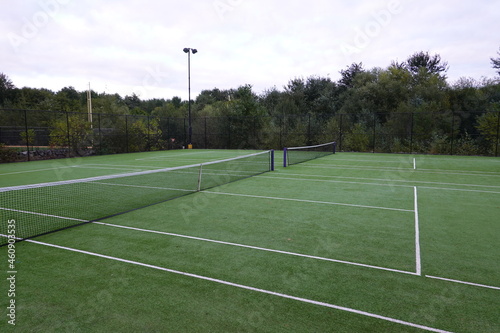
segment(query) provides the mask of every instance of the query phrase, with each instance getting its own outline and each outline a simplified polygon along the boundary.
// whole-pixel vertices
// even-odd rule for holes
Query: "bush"
[[[450,148],[451,146],[447,135],[440,135],[436,133],[432,134],[432,138],[430,146],[430,151],[428,151],[432,154],[450,154]]]
[[[481,154],[481,150],[478,144],[477,143],[466,131],[465,136],[459,139],[456,145],[456,150],[455,148],[453,154],[464,155],[479,155]]]
[[[393,142],[390,148],[390,152],[393,153],[410,153],[410,147],[406,140],[402,140],[399,138],[394,138]]]
[[[17,151],[11,148],[6,147],[5,144],[0,143],[0,163],[14,162],[17,161],[18,156]]]
[[[345,135],[343,151],[348,151],[365,152],[369,150],[369,146],[370,138],[365,129],[360,123],[356,123],[353,128],[351,132]]]

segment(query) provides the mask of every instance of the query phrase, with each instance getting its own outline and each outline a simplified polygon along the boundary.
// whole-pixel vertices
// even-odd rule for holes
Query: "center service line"
[[[420,276],[422,274],[421,271],[421,254],[420,245],[419,224],[418,205],[417,188],[415,185],[414,190],[414,200],[415,222],[415,241],[416,263],[416,274]]]

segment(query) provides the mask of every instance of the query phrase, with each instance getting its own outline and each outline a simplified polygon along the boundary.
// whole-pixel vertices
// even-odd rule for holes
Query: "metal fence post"
[[[205,146],[204,144],[205,149],[208,149],[207,131],[207,118],[205,115],[204,120],[204,140]]]
[[[188,141],[187,143],[188,138],[188,134],[190,134],[186,132],[188,131],[186,124],[186,119],[184,116],[183,121],[183,128],[184,138],[183,143],[184,141],[185,145],[184,147],[187,148],[188,146]]]
[[[129,151],[129,141],[128,124],[128,117],[129,116],[125,115],[125,135],[126,153],[130,152]]]
[[[452,119],[451,136],[451,140],[450,155],[453,155],[454,141],[454,134],[455,118],[455,114],[456,113],[452,112]]]
[[[257,120],[256,122],[257,116],[254,116],[253,119],[253,131],[255,140],[254,142],[254,146],[256,146],[258,145],[258,137],[260,136],[258,132],[257,134],[257,124],[256,126]],[[255,147],[257,148],[259,147]]]
[[[375,153],[376,143],[376,113],[374,113],[373,116],[373,153]]]
[[[342,151],[343,132],[343,114],[340,114],[339,138],[339,150]]]
[[[311,115],[309,112],[308,117],[308,130],[307,139],[308,145],[311,145],[312,144],[311,129]]]
[[[147,145],[146,147],[147,151],[151,151],[151,140],[150,131],[151,133],[150,124],[150,117],[149,115],[145,116],[147,117]]]
[[[410,117],[410,153],[413,153],[413,139],[414,121],[414,114],[413,111],[410,115],[411,119]]]
[[[30,157],[29,142],[28,122],[27,114],[27,110],[24,110],[25,126],[26,140],[27,156],[27,160],[30,161]]]
[[[173,145],[172,141],[171,143],[170,127],[170,117],[167,117],[167,125],[166,136],[163,136],[166,138],[167,142],[167,150],[169,150]]]
[[[102,140],[101,123],[101,115],[99,112],[98,117],[98,127],[99,143],[99,154],[102,154]]]
[[[499,143],[500,135],[500,112],[497,112],[497,129],[496,142],[495,153],[495,157],[498,157],[498,148],[500,141]]]
[[[70,157],[71,155],[71,141],[70,128],[69,115],[68,111],[65,111],[66,115],[67,133],[67,139],[68,151],[67,156]]]
[[[283,117],[285,116],[280,115],[279,118],[279,144],[280,148],[283,148],[283,142],[282,138],[284,126],[284,122]]]

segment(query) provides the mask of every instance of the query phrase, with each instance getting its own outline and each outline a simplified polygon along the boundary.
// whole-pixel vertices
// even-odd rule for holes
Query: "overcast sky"
[[[215,88],[228,89],[250,83],[257,94],[274,87],[280,90],[293,78],[315,76],[338,79],[340,70],[355,62],[363,62],[365,68],[386,67],[394,60],[403,61],[418,50],[438,54],[449,63],[448,79],[451,84],[461,77],[471,77],[479,80],[483,77],[494,78],[496,74],[489,59],[496,56],[500,46],[500,0],[455,1],[451,0],[222,0],[30,0],[15,1],[0,0],[0,71],[6,74],[17,87],[47,88],[56,91],[71,85],[80,91],[87,90],[89,83],[94,91],[127,95],[135,93],[143,99],[181,97],[187,100],[187,55],[182,50],[186,47],[198,49],[198,53],[191,56],[191,71],[192,99],[202,90]]]

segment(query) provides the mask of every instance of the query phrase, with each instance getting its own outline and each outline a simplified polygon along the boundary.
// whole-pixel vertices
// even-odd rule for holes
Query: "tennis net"
[[[286,167],[295,164],[322,157],[336,153],[336,142],[331,142],[329,143],[321,144],[312,146],[298,147],[294,147],[284,148],[284,159],[283,166]]]
[[[223,160],[185,166],[95,177],[82,179],[0,188],[0,210],[2,217],[0,224],[0,247],[8,244],[10,239],[22,240],[87,223],[97,221],[163,202],[189,194],[232,182],[274,170],[274,150]]]

